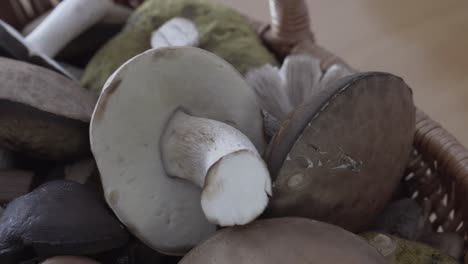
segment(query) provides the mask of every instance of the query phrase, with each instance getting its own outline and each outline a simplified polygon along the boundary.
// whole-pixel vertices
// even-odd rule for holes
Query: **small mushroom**
[[[249,263],[262,264],[291,263],[300,264],[315,263],[319,264],[334,263],[359,264],[380,264],[386,263],[384,258],[378,252],[359,237],[336,226],[312,220],[300,218],[276,218],[256,221],[246,226],[227,228],[219,231],[213,236],[192,250],[181,260],[180,264],[222,263],[226,264]]]
[[[402,79],[387,73],[370,72],[352,75],[339,79],[317,93],[291,113],[284,121],[267,149],[266,158],[274,183],[273,194],[265,215],[272,217],[289,216],[306,217],[332,223],[353,231],[363,230],[368,227],[390,199],[402,176],[411,151],[415,126],[415,110],[411,90]]]
[[[39,25],[25,38],[12,27],[0,20],[0,34],[1,38],[0,45],[0,51],[10,57],[16,59],[33,63],[59,72],[71,78],[74,78],[56,62],[52,58],[68,43],[80,34],[103,18],[109,10],[117,8],[110,0],[65,0],[55,7],[53,11],[45,18],[43,22]]]
[[[194,23],[186,18],[177,17],[170,20],[164,24],[157,30],[152,33],[151,40],[151,48],[173,47],[194,46],[192,47],[198,46],[199,40],[199,34],[197,29]]]
[[[215,231],[214,223],[221,225],[245,224],[253,220],[262,213],[267,204],[271,189],[269,173],[260,155],[263,149],[262,118],[252,90],[247,85],[241,76],[226,62],[209,52],[193,47],[152,49],[135,57],[126,63],[109,78],[100,97],[91,122],[91,147],[100,172],[107,201],[118,217],[136,236],[154,249],[165,253],[182,254]]]
[[[67,181],[53,181],[39,187],[32,192],[16,199],[9,203],[0,220],[0,264],[18,263],[28,257],[37,258],[61,255],[85,255],[98,253],[123,246],[128,240],[128,235],[118,221],[110,213],[97,194],[80,184]],[[25,254],[33,249],[33,256]]]
[[[0,58],[0,123],[0,146],[15,151],[24,153],[32,157],[44,160],[65,160],[75,158],[89,153],[89,138],[88,125],[97,97],[88,91],[82,88],[74,82],[50,70],[23,62],[4,58]]]
[[[83,159],[85,160],[80,160],[73,163],[65,166],[64,171],[65,179],[71,181],[77,182],[83,184],[89,182],[92,177],[98,173],[96,164],[94,160],[95,159]]]
[[[53,257],[48,259],[41,263],[42,264],[99,264],[99,262],[95,261],[95,260],[83,257],[71,256],[56,256],[58,257]]]
[[[34,173],[29,171],[13,170],[0,170],[0,204],[8,202],[12,200],[29,192],[32,186],[33,181],[34,177]]]
[[[429,263],[452,264],[458,264],[459,262],[454,258],[426,245],[417,242],[401,239],[394,236],[373,232],[368,232],[361,235],[368,240],[369,244],[374,247],[385,257],[389,264],[425,264]]]

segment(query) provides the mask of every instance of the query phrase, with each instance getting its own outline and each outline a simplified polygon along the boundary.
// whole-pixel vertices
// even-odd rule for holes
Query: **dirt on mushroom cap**
[[[300,107],[284,122],[270,145],[267,155],[267,159],[275,185],[267,214],[272,217],[291,216],[306,217],[332,223],[353,231],[363,231],[383,208],[388,201],[403,175],[412,147],[415,125],[415,107],[413,103],[411,89],[399,78],[391,74],[370,72],[353,75],[342,79],[320,93],[310,101]]]
[[[214,53],[228,61],[241,73],[245,73],[250,69],[267,63],[276,64],[273,56],[263,45],[244,17],[224,5],[207,0],[148,0],[140,6],[130,18],[122,32],[101,48],[89,63],[81,81],[83,85],[93,90],[101,90],[106,79],[123,63],[134,56],[150,48],[151,33],[170,19],[177,16],[189,19],[196,25],[200,35],[200,47]]]
[[[274,219],[260,220],[248,225],[223,229],[187,254],[179,264],[217,263],[230,264],[244,263],[267,264],[276,264],[293,263],[297,264],[318,263],[376,264],[386,263],[382,255],[359,237],[338,227],[308,219],[300,218],[278,218]]]

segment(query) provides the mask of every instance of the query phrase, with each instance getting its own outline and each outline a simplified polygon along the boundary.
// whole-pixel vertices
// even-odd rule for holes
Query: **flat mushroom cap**
[[[41,67],[18,61],[4,58],[0,58],[0,124],[0,145],[15,151],[22,152],[36,158],[58,160],[74,158],[89,152],[89,133],[88,127],[97,97],[76,83],[56,73]]]
[[[91,147],[100,172],[107,201],[121,221],[141,240],[154,249],[169,254],[183,254],[215,231],[215,226],[209,223],[201,209],[200,200],[201,189],[188,181],[169,177],[164,170],[161,160],[159,141],[166,124],[176,109],[183,108],[191,115],[224,122],[236,128],[248,137],[261,154],[263,146],[262,117],[253,92],[238,73],[225,61],[206,51],[191,47],[152,49],[135,57],[120,67],[108,80],[100,97],[91,122]]]
[[[274,183],[273,196],[266,214],[273,217],[286,216],[298,216],[311,218],[331,223],[352,231],[358,231],[370,224],[387,203],[403,175],[411,151],[415,126],[415,108],[412,97],[412,92],[402,79],[390,74],[373,72],[352,75],[339,80],[330,87],[320,92],[309,101],[298,108],[286,119],[272,141],[267,151],[266,158]]]
[[[249,263],[262,264],[282,264],[286,263],[303,264],[313,263],[322,264],[336,263],[357,264],[381,264],[386,263],[384,258],[380,255],[378,251],[369,245],[361,238],[336,226],[312,220],[301,218],[277,218],[257,221],[245,226],[241,226],[223,229],[188,253],[178,264],[222,263],[227,264]]]
[[[0,263],[18,263],[17,260],[25,255],[23,251],[27,249],[33,249],[37,257],[48,257],[58,255],[81,255],[98,253],[125,245],[128,240],[128,234],[123,227],[108,209],[97,193],[81,184],[68,181],[52,181],[37,188],[32,192],[16,199],[9,203],[0,219]]]

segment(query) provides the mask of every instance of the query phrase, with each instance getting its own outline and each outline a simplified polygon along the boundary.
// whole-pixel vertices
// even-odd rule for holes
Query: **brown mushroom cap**
[[[415,108],[412,97],[412,92],[402,79],[390,74],[372,72],[352,75],[339,80],[319,93],[297,109],[285,120],[269,146],[266,159],[274,182],[273,195],[267,212],[267,216],[301,216],[332,223],[353,231],[359,231],[366,227],[386,205],[401,178],[410,155],[415,127]]]
[[[60,160],[74,158],[89,152],[89,142],[88,127],[97,97],[81,87],[75,82],[47,69],[22,62],[4,58],[0,58],[0,124],[0,145],[15,151],[22,152],[30,156],[41,159]]]
[[[43,262],[41,263],[44,264],[98,264],[100,263],[96,261],[88,258],[83,257],[71,256],[60,256],[56,257],[50,258]]]
[[[369,264],[386,263],[382,255],[359,237],[336,226],[303,218],[278,218],[257,221],[245,226],[241,226],[223,229],[187,254],[179,264],[219,263],[228,264],[248,263],[263,264],[280,264],[291,263],[298,264],[315,263],[319,264],[324,263]]]
[[[69,181],[51,181],[37,188],[33,191],[10,202],[0,218],[0,263],[4,264],[17,263],[28,256],[27,252],[32,249],[36,257],[47,257],[61,255],[85,255],[98,253],[121,247],[128,242],[128,234],[116,218],[110,212],[101,197],[91,189],[81,184]]]

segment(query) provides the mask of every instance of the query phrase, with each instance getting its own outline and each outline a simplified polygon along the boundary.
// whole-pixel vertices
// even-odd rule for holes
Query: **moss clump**
[[[81,81],[84,86],[94,90],[100,90],[107,79],[121,64],[138,54],[150,48],[150,38],[153,31],[172,18],[177,17],[183,17],[191,20],[196,25],[200,35],[200,48],[213,52],[230,63],[242,74],[253,68],[269,63],[276,64],[274,57],[263,45],[244,17],[235,11],[219,3],[213,3],[208,0],[148,0],[139,7],[129,19],[124,29],[97,52],[87,66]]]
[[[458,264],[459,262],[452,257],[442,253],[438,250],[418,242],[401,239],[397,237],[373,232],[369,232],[361,235],[373,246],[383,254],[390,264]],[[382,237],[386,237],[391,239],[391,245],[388,243],[382,243]]]

